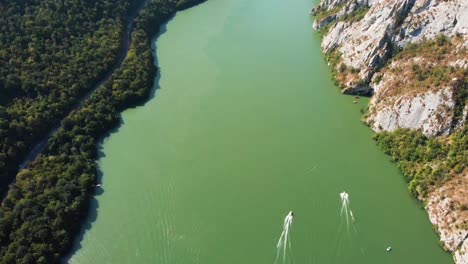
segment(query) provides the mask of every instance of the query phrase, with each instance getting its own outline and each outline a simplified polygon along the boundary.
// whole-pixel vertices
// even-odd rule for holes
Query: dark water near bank
[[[312,31],[308,11],[314,2],[307,0],[210,0],[204,4],[178,14],[167,26],[167,31],[158,38],[156,54],[161,73],[155,97],[143,106],[124,112],[122,126],[103,142],[99,164],[103,174],[103,193],[96,197],[97,218],[92,220],[80,243],[81,247],[71,259],[71,263],[260,264],[272,264],[275,259],[277,241],[282,230],[283,220],[289,210],[294,210],[295,216],[290,234],[291,242],[286,263],[352,263],[356,264],[395,263],[429,264],[451,263],[450,256],[443,252],[424,212],[408,193],[405,182],[395,166],[372,142],[370,130],[360,123],[360,109],[367,105],[367,100],[359,99],[359,104],[352,104],[353,98],[341,95],[330,80],[330,73],[321,55],[319,36]],[[344,190],[348,192],[356,221],[347,228],[344,218],[340,216],[341,201],[338,194]],[[388,245],[394,248],[390,253],[385,250]]]

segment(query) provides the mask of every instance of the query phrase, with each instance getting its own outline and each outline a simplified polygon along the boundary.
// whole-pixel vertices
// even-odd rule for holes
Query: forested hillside
[[[50,139],[44,152],[25,169],[20,171],[11,185],[0,207],[0,263],[55,263],[70,249],[74,236],[79,230],[81,220],[86,216],[89,199],[93,195],[97,172],[95,163],[97,141],[110,129],[118,124],[120,111],[146,99],[151,89],[156,72],[150,47],[150,39],[164,22],[178,10],[194,5],[202,0],[187,1],[153,0],[145,6],[136,19],[131,36],[131,46],[123,63],[104,84],[100,86],[79,108],[75,109],[61,121],[61,127]],[[23,1],[16,4],[1,4],[0,8],[8,11],[8,16],[2,17],[2,26],[10,21],[18,21],[11,24],[40,23],[39,15],[30,17],[20,12],[30,9],[35,14],[49,14],[49,19],[60,17],[64,21],[75,14],[74,20],[66,23],[57,31],[53,29],[50,36],[56,34],[58,48],[45,44],[36,56],[53,57],[42,65],[42,59],[38,59],[38,68],[31,68],[28,59],[31,55],[20,52],[14,60],[20,61],[14,66],[1,66],[2,77],[15,79],[14,85],[7,84],[7,79],[1,79],[2,101],[0,129],[2,167],[3,179],[8,176],[6,168],[13,172],[23,154],[39,136],[44,135],[52,125],[64,115],[99,78],[114,61],[124,20],[131,5],[120,1],[58,1],[48,0],[38,4],[34,1]],[[68,27],[69,23],[76,27],[83,26],[80,36]],[[24,87],[24,81],[36,76],[31,87]],[[86,6],[90,8],[92,14],[84,14]],[[11,59],[2,58],[2,63],[8,63]],[[25,32],[16,36],[22,38]],[[70,12],[76,6],[75,13]],[[64,47],[70,47],[65,53]]]
[[[121,37],[128,13],[140,0],[131,1],[121,0],[71,0],[67,1],[51,0],[24,0],[20,1],[0,1],[0,74],[0,191],[2,195],[14,175],[21,160],[34,143],[46,135],[50,128],[60,120],[80,99],[88,91],[107,73],[116,62],[121,44]]]

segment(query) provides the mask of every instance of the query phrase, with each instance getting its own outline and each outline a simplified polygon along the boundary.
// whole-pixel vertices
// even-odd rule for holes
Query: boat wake
[[[289,260],[287,263],[288,257],[287,259],[288,254],[288,252],[290,256],[291,248],[291,244],[289,232],[290,232],[290,227],[291,227],[294,215],[292,211],[290,211],[286,217],[285,217],[283,226],[283,230],[277,244],[277,251],[275,260],[275,264],[279,263],[283,263],[283,264],[292,262]]]
[[[362,254],[365,255],[366,253],[364,248],[359,247],[359,242],[358,231],[355,217],[350,207],[350,203],[349,194],[344,191],[339,194],[341,201],[341,205],[340,214],[341,222],[337,232],[334,254],[331,261],[333,263],[344,263],[348,262],[347,257],[344,253],[349,251],[351,247],[354,248],[358,247]]]
[[[341,215],[343,218],[343,213],[346,220],[347,231],[348,229],[349,231],[350,222],[350,218],[354,224],[355,220],[352,210],[350,209],[349,202],[349,195],[347,192],[343,192],[339,194],[342,201],[342,205],[340,213],[340,217]]]

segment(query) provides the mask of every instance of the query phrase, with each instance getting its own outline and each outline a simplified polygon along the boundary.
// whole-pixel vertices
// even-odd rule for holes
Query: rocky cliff
[[[390,130],[401,127],[422,129],[426,135],[448,134],[454,125],[451,119],[456,108],[455,99],[445,96],[456,92],[448,80],[459,80],[466,87],[466,70],[468,66],[468,1],[462,0],[441,1],[433,0],[325,0],[310,11],[318,16],[313,25],[314,29],[322,30],[324,34],[322,45],[324,52],[331,54],[330,63],[336,73],[336,78],[341,85],[344,94],[375,95],[370,107],[370,114],[366,119],[374,130]],[[389,93],[400,87],[395,81],[395,76],[399,77],[401,68],[406,69],[406,78],[396,78],[397,81],[408,83],[414,78],[424,79],[431,76],[414,76],[411,66],[420,64],[421,71],[430,70],[434,67],[442,67],[451,71],[435,81],[443,82],[416,93],[412,87],[404,87],[403,91],[394,92],[397,96],[390,97]],[[413,45],[427,42],[432,40],[441,47],[437,58],[430,54],[431,59],[424,56],[407,56],[400,59],[394,59],[394,55],[411,45],[413,53],[430,53],[435,49],[425,44],[426,49],[415,50]],[[434,120],[435,113],[443,117]],[[466,110],[465,116],[455,121],[466,120]],[[389,102],[381,103],[383,97]],[[411,61],[405,61],[410,57]]]
[[[448,135],[465,127],[468,110],[468,1],[464,0],[323,0],[309,12],[316,17],[313,28],[323,34],[322,47],[337,83],[344,94],[367,95],[372,96],[364,121],[375,131],[392,131],[398,128],[418,129],[426,136],[435,136],[450,144]],[[424,201],[431,221],[440,235],[443,247],[454,254],[455,263],[468,263],[468,210],[468,170],[462,168],[459,173],[454,174],[429,189],[428,196],[419,198]],[[468,148],[464,145],[463,152]],[[466,165],[466,159],[461,163]]]

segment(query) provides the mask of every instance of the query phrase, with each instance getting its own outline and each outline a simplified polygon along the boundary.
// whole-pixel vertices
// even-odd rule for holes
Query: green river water
[[[161,69],[154,97],[144,105],[124,112],[121,126],[103,141],[99,163],[102,174],[103,191],[94,199],[91,214],[69,262],[76,263],[235,264],[273,264],[276,256],[276,244],[282,231],[284,217],[292,209],[295,215],[290,232],[291,247],[287,249],[286,263],[338,263],[361,264],[409,263],[414,264],[451,263],[451,257],[438,246],[438,239],[421,207],[409,194],[402,176],[397,169],[372,141],[372,132],[360,122],[360,109],[366,107],[368,100],[361,98],[356,105],[353,97],[341,95],[330,79],[330,72],[320,51],[320,36],[311,30],[312,18],[307,14],[314,0],[210,0],[203,4],[177,14],[167,25],[164,33],[155,41],[157,62]],[[341,203],[339,193],[345,190],[350,194],[350,205],[356,220],[347,227],[344,217],[340,215]],[[390,253],[384,250],[389,246],[394,247]],[[276,263],[283,264],[282,257]]]

